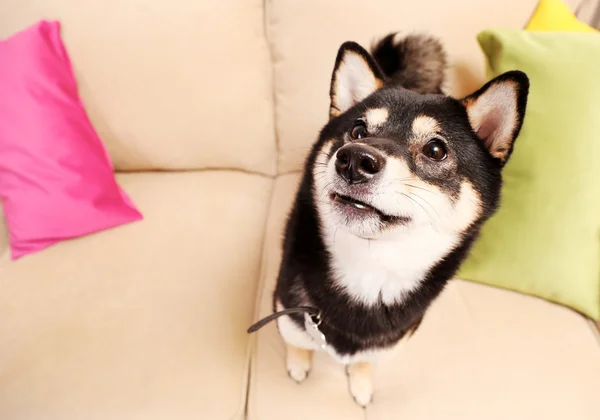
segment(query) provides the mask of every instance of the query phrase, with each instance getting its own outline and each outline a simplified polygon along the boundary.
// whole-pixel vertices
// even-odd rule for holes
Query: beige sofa
[[[318,355],[308,381],[298,386],[288,378],[283,364],[284,348],[273,323],[250,338],[245,328],[270,310],[271,293],[279,262],[282,228],[307,150],[327,116],[330,73],[338,46],[349,38],[369,46],[373,38],[394,31],[428,30],[444,40],[452,58],[448,88],[458,96],[476,88],[484,80],[484,62],[474,37],[478,31],[491,26],[523,27],[534,7],[536,0],[367,0],[1,0],[0,5],[0,36],[5,36],[42,18],[59,18],[63,23],[63,35],[73,60],[85,105],[117,168],[119,181],[145,215],[144,221],[64,243],[13,263],[9,259],[5,226],[0,226],[0,420],[186,419],[409,419],[413,420],[600,419],[600,338],[592,323],[568,309],[511,292],[455,280],[435,304],[417,333],[398,354],[375,369],[375,401],[365,412],[349,396],[343,369],[324,356]]]

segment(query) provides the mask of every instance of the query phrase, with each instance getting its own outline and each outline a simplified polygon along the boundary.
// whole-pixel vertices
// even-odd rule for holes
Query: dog
[[[290,377],[299,383],[305,380],[310,370],[313,350],[324,351],[346,367],[349,390],[356,403],[364,407],[372,401],[371,363],[414,333],[428,308],[459,268],[483,225],[498,208],[502,183],[502,170],[511,155],[525,115],[529,84],[528,76],[521,71],[509,71],[491,80],[471,95],[458,99],[443,94],[446,55],[440,42],[428,35],[414,34],[401,38],[391,33],[373,46],[371,53],[355,42],[346,42],[339,47],[331,80],[329,118],[306,160],[303,175],[285,230],[282,261],[273,298],[273,314],[261,323],[276,319],[278,330],[286,345],[286,366]]]

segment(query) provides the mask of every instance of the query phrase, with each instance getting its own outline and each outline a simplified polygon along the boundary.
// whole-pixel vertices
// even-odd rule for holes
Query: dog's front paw
[[[307,369],[301,366],[293,366],[288,364],[288,375],[289,375],[291,379],[298,383],[302,383],[308,376],[310,369]]]
[[[311,368],[311,351],[287,345],[286,366],[289,376],[298,383],[303,382],[307,377]]]
[[[348,366],[347,371],[349,390],[356,403],[364,408],[371,403],[373,396],[373,384],[371,378],[371,366],[367,363],[357,363]]]

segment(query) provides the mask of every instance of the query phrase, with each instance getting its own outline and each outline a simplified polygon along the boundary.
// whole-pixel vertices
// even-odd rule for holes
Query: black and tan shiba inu
[[[303,178],[287,223],[282,263],[274,296],[274,311],[279,331],[287,346],[286,366],[290,376],[299,383],[306,378],[311,367],[311,355],[314,350],[324,351],[346,366],[350,392],[358,404],[365,406],[372,400],[373,389],[369,364],[382,353],[391,349],[415,330],[427,309],[459,267],[483,224],[495,211],[499,203],[502,169],[510,156],[524,117],[529,86],[525,73],[513,71],[500,75],[469,96],[457,100],[441,93],[446,56],[438,40],[414,34],[401,40],[391,34],[376,45],[372,55],[356,43],[346,42],[340,48],[335,62],[330,91],[330,117],[306,161]]]

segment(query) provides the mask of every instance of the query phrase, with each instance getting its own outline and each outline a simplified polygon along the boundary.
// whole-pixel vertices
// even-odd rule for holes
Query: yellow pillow
[[[574,14],[562,0],[540,0],[534,12],[525,29],[529,31],[557,31],[580,32],[598,32],[597,30],[578,20]]]

